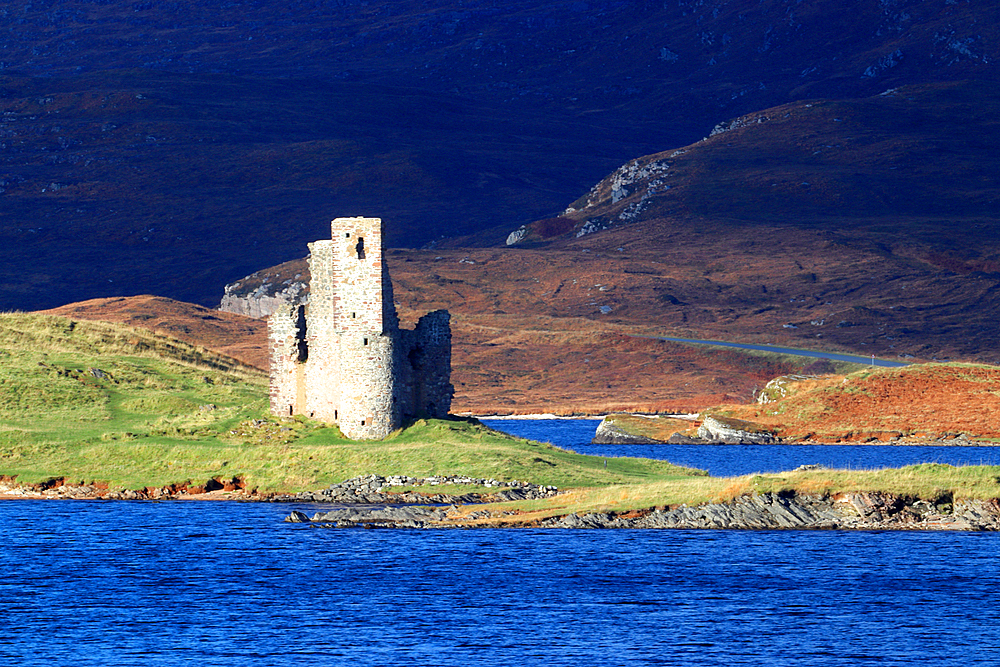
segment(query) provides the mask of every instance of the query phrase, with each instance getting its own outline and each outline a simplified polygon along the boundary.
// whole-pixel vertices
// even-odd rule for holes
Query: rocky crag
[[[705,416],[698,430],[698,437],[710,442],[715,442],[727,444],[774,444],[779,441],[772,432],[763,429],[757,425],[741,420],[711,416]]]
[[[594,436],[591,442],[593,444],[612,444],[616,445],[627,444],[663,444],[663,440],[656,439],[642,435],[632,433],[622,428],[606,417],[599,423]]]
[[[727,417],[707,415],[703,417],[695,435],[692,428],[697,422],[671,418],[647,418],[637,415],[616,414],[606,416],[597,427],[591,444],[775,444],[781,441],[772,431],[751,422]]]

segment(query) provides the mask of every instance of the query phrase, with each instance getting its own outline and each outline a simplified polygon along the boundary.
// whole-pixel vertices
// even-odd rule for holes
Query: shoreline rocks
[[[605,514],[570,515],[543,521],[541,526],[558,528],[710,529],[766,530],[781,529],[818,530],[933,530],[1000,531],[1000,501],[963,499],[954,502],[905,499],[887,494],[873,493],[850,493],[832,497],[768,494],[741,497],[730,503],[718,503],[669,509],[654,509],[636,516],[620,516]]]
[[[610,444],[614,445],[631,444],[663,444],[663,441],[631,433],[625,430],[605,417],[598,425],[594,436],[591,441],[591,444]]]
[[[369,475],[334,484],[320,491],[299,493],[292,495],[277,495],[270,498],[272,502],[298,501],[346,504],[395,505],[458,504],[472,504],[544,498],[557,494],[558,488],[551,486],[542,486],[520,481],[508,481],[460,476],[436,476],[425,478],[416,478],[405,476],[388,476]],[[486,487],[495,491],[454,494],[435,493],[434,488],[441,485]],[[392,491],[401,487],[420,487],[420,491]]]
[[[436,476],[424,478],[369,475],[330,485],[327,489],[290,494],[261,493],[254,489],[247,489],[242,479],[225,480],[213,479],[201,485],[188,484],[138,489],[110,489],[105,485],[81,484],[73,485],[60,478],[43,484],[21,485],[9,478],[0,479],[0,499],[90,499],[113,500],[180,500],[203,499],[237,500],[247,502],[307,502],[379,505],[468,504],[545,498],[559,491],[555,486],[542,486],[520,481],[508,481],[460,476]],[[485,487],[491,491],[456,494],[435,493],[434,488],[442,485]],[[398,492],[392,489],[402,487],[420,487],[419,491]]]
[[[311,519],[301,512],[294,512],[284,521],[326,528],[540,528],[566,529],[797,530],[925,530],[1000,531],[1000,500],[951,499],[944,498],[933,501],[910,499],[879,493],[851,493],[832,496],[766,493],[742,496],[727,503],[711,503],[693,507],[653,508],[622,513],[603,513],[571,514],[539,520],[521,518],[517,513],[508,511],[498,513],[486,506],[460,520],[454,513],[457,508],[428,506],[344,508],[314,515]],[[484,519],[499,519],[488,523],[480,523]]]
[[[755,425],[741,420],[727,419],[706,415],[698,429],[698,437],[710,442],[719,442],[727,444],[775,444],[778,440],[773,433],[761,429]]]

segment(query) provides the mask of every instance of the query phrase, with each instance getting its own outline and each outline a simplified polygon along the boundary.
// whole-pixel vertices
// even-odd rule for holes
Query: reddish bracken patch
[[[547,218],[530,223],[527,227],[538,237],[542,239],[547,239],[565,234],[572,230],[576,223],[575,219],[564,217],[555,217],[551,218]]]

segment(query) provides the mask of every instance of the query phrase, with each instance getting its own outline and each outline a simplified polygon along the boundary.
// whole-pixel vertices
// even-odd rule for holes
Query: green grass
[[[422,420],[380,441],[355,442],[343,438],[338,429],[303,419],[277,419],[268,414],[267,379],[262,373],[212,353],[167,338],[121,326],[28,314],[0,314],[0,475],[15,476],[20,483],[37,483],[61,477],[71,482],[96,482],[133,489],[237,477],[258,490],[291,492],[318,488],[364,474],[424,476],[455,475],[525,481],[565,488],[637,483],[703,474],[660,461],[624,458],[605,459],[585,456],[493,431],[475,421]]]
[[[750,490],[759,493],[792,491],[825,495],[862,491],[875,491],[903,497],[931,500],[948,497],[987,499],[1000,497],[1000,466],[953,466],[948,464],[927,463],[909,466],[865,471],[827,470],[791,472],[750,476],[746,479]]]
[[[902,468],[861,471],[833,470],[800,471],[722,478],[688,476],[648,483],[574,489],[551,498],[501,503],[489,507],[495,516],[505,512],[517,513],[514,522],[522,524],[554,516],[607,512],[621,513],[658,507],[693,506],[706,503],[730,501],[742,495],[792,492],[830,497],[842,493],[877,492],[908,499],[950,504],[956,499],[1000,499],[1000,466],[953,466],[945,464],[921,464]],[[480,508],[468,506],[450,520],[459,523],[490,523],[512,521],[508,519],[470,520],[468,515]]]
[[[475,420],[420,420],[380,441],[349,441],[335,428],[300,418],[273,418],[267,414],[267,377],[226,358],[164,337],[119,326],[26,314],[0,314],[0,475],[15,476],[20,483],[37,483],[61,477],[72,483],[99,482],[117,488],[138,488],[239,478],[257,490],[291,492],[314,489],[365,474],[414,476],[455,475],[552,485],[569,491],[553,498],[501,504],[530,518],[577,512],[626,511],[658,506],[726,501],[746,493],[785,492],[828,494],[855,491],[877,491],[921,499],[1000,497],[1000,467],[928,464],[876,471],[802,471],[722,479],[657,460],[586,456],[491,430]]]

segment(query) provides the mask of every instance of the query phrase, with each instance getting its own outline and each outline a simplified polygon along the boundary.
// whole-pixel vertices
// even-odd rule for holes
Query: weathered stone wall
[[[300,389],[304,391],[304,365],[300,360],[301,344],[300,319],[300,307],[285,304],[274,312],[268,321],[268,329],[270,364],[270,406],[272,414],[281,415],[292,415],[302,411],[303,404],[299,402]]]
[[[449,415],[454,388],[450,381],[451,359],[451,341],[450,314],[445,310],[438,310],[421,317],[414,331],[415,349],[415,363],[420,369],[414,368],[419,399],[415,405],[415,414],[438,418]]]
[[[400,331],[393,301],[392,285],[383,258],[381,219],[373,218],[337,218],[331,225],[332,239],[310,243],[310,299],[303,319],[294,308],[282,307],[269,318],[271,353],[272,412],[279,415],[302,413],[339,426],[343,434],[353,439],[383,438],[409,418],[420,416],[445,417],[449,412],[453,388],[450,382],[451,337],[448,311],[437,311],[422,318],[414,331]]]
[[[338,249],[335,241],[325,240],[309,244],[310,254],[309,262],[312,275],[311,283],[314,293],[307,310],[307,331],[306,338],[308,351],[305,374],[306,396],[301,412],[311,417],[332,423],[337,421],[340,404],[340,382],[330,380],[340,377],[339,361],[340,339],[337,329],[336,293],[337,255]]]

